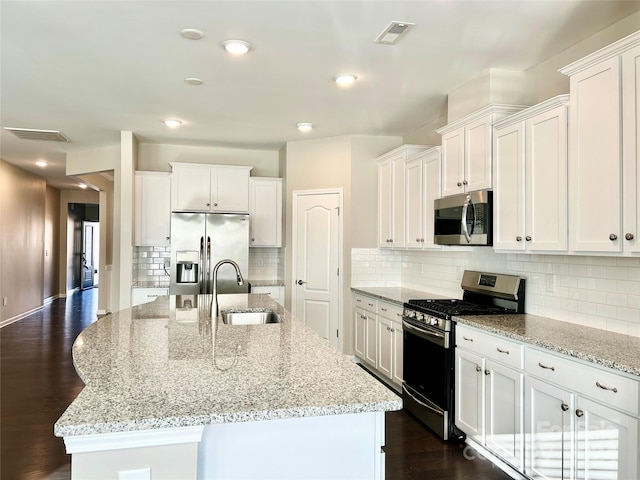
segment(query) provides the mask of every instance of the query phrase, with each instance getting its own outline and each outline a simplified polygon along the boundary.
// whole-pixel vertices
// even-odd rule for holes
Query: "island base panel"
[[[205,427],[200,445],[198,476],[200,480],[224,479],[228,480],[269,479],[288,480],[333,478],[344,480],[384,480],[384,412],[355,414],[334,415],[239,423],[214,424]]]

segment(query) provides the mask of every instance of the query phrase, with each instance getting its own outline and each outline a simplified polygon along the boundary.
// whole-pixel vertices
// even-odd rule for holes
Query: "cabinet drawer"
[[[403,307],[399,305],[386,302],[382,301],[378,301],[378,311],[379,315],[394,321],[401,321],[402,319]]]
[[[524,346],[514,341],[495,335],[490,334],[462,325],[456,325],[456,346],[473,352],[504,364],[513,368],[519,369],[523,369],[523,354]]]
[[[582,395],[590,397],[613,407],[622,409],[637,415],[639,411],[639,382],[634,379],[620,375],[612,371],[586,365],[580,361],[567,358],[551,353],[528,347],[525,354],[525,369],[527,374],[546,380]]]
[[[354,301],[354,305],[359,308],[362,308],[366,310],[374,313],[378,313],[378,300],[368,296],[360,294],[354,293],[353,296]]]

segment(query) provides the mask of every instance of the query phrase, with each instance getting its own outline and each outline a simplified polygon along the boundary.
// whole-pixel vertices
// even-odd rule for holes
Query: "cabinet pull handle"
[[[463,339],[466,341],[472,342],[474,341],[473,338],[469,337],[463,336]]]
[[[484,373],[486,376],[490,375],[490,370],[487,369],[487,371],[486,369]]]
[[[381,306],[381,310],[385,312],[387,312],[387,309],[382,307]]]
[[[611,391],[614,393],[617,393],[618,391],[616,387],[608,387],[601,384],[597,381],[595,385],[601,389]]]
[[[502,350],[501,348],[497,347],[497,351],[500,353],[504,353],[508,355],[510,354],[509,350]]]
[[[425,241],[424,237],[423,239],[422,237],[420,240],[421,243],[424,243]]]
[[[529,242],[530,240],[531,242],[532,238],[531,236],[527,236],[526,235],[525,240]]]
[[[356,299],[357,304],[358,303],[361,303],[361,300],[360,299]]]
[[[480,372],[482,370],[480,366],[476,365],[476,372]]]
[[[522,241],[522,237],[520,236],[516,236],[516,241],[518,242]]]
[[[566,411],[570,408],[569,407],[566,403],[563,402],[561,405],[561,406],[562,411]]]
[[[552,371],[555,371],[555,367],[551,366],[546,366],[539,362],[538,364],[539,366],[540,367],[544,369],[548,369]]]
[[[462,183],[461,182],[457,182],[457,186],[460,187],[462,186]]]
[[[617,235],[612,233],[612,234],[609,235],[609,239],[612,241],[613,241],[617,240],[618,236]]]
[[[416,242],[419,243],[420,242],[420,238],[416,238]]]
[[[584,414],[583,410],[579,409],[577,409],[576,412],[576,416],[578,417],[582,417]]]
[[[462,183],[464,184],[462,185],[467,185],[468,183],[467,179],[466,181],[465,179]]]
[[[625,239],[629,241],[634,239],[634,235],[632,233],[628,233],[626,234],[625,235]]]
[[[396,313],[397,318],[398,317],[402,317],[401,313]]]

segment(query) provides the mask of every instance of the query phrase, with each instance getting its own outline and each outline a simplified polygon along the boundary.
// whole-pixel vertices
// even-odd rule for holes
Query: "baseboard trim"
[[[43,304],[46,305],[50,304],[51,303],[57,299],[61,298],[61,294],[57,294],[46,298],[45,297]]]
[[[0,328],[2,328],[6,326],[16,322],[26,317],[43,309],[44,305],[40,306],[10,318],[0,321]]]

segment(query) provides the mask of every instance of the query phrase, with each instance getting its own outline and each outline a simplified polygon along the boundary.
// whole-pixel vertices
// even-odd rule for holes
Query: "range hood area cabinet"
[[[134,242],[136,246],[168,246],[170,242],[170,189],[170,173],[147,171],[136,171],[134,178]]]
[[[560,95],[494,123],[493,148],[494,249],[534,252],[567,252],[567,123],[569,95]]]
[[[559,70],[570,77],[569,157],[569,247],[572,252],[640,253],[640,169],[637,165],[640,161],[640,122],[638,115],[640,108],[640,30]]]
[[[239,166],[181,163],[169,162],[172,168],[171,183],[171,211],[230,213],[249,213],[249,177],[252,166]]]
[[[405,237],[405,180],[406,162],[408,158],[429,148],[429,146],[407,144],[390,151],[376,159],[378,167],[378,244],[380,248],[405,248]]]
[[[442,136],[442,197],[474,191],[492,188],[492,124],[527,107],[512,105],[490,105],[462,118],[436,131]]]

